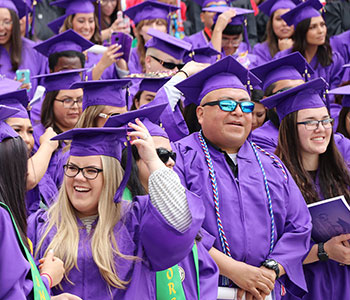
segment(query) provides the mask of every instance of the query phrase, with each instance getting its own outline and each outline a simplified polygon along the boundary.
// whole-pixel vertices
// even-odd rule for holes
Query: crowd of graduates
[[[35,299],[77,300],[102,299],[213,300],[217,299],[276,300],[350,300],[350,227],[340,217],[335,225],[324,216],[320,224],[331,232],[330,238],[320,241],[315,238],[316,223],[310,214],[308,205],[341,196],[350,204],[350,6],[348,0],[322,3],[318,0],[235,0],[142,1],[98,0],[0,0],[0,300]]]

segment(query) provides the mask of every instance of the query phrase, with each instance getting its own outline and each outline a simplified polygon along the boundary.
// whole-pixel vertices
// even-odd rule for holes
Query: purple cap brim
[[[260,103],[270,109],[276,107],[276,111],[278,115],[280,121],[284,119],[290,113],[304,109],[327,107],[326,101],[323,97],[323,95],[328,86],[327,82],[322,78],[317,78],[315,79],[303,84],[285,91],[279,93],[261,100]]]

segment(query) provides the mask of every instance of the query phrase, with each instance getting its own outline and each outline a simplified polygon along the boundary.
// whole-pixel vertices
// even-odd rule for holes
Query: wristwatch
[[[262,264],[262,266],[263,266],[274,271],[275,271],[276,275],[276,279],[280,278],[279,277],[280,271],[278,263],[273,259],[269,259],[265,260]]]
[[[324,249],[324,243],[322,242],[318,244],[318,251],[317,255],[320,261],[326,261],[330,258],[329,257],[325,250]]]

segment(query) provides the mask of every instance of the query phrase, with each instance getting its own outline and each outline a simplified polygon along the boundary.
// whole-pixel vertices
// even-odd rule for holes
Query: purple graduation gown
[[[278,143],[278,128],[269,120],[268,120],[260,127],[252,131],[251,134],[252,141],[253,141],[259,146],[267,151],[272,154],[274,153]]]
[[[168,104],[162,113],[159,119],[162,126],[168,134],[170,141],[176,141],[185,137],[189,134],[188,128],[181,111],[179,105],[177,104],[174,111],[172,111],[170,104]],[[165,103],[169,103],[168,97],[163,86],[157,93],[153,101],[147,104],[142,107],[146,107]]]
[[[332,36],[330,39],[330,43],[333,50],[333,51],[337,51],[341,56],[343,59],[345,64],[350,63],[350,30],[348,30],[338,35]]]
[[[342,76],[342,67],[344,63],[343,59],[338,52],[333,51],[333,57],[332,55],[333,62],[328,66],[324,67],[318,62],[316,54],[311,61],[310,65],[313,69],[315,71],[313,75],[311,75],[310,79],[313,79],[321,77],[327,81],[329,85],[329,90],[338,87],[341,82]],[[278,59],[291,53],[291,48],[278,52],[273,59]],[[334,102],[333,97],[330,97],[330,101]]]
[[[305,300],[314,300],[318,299],[337,300],[346,300],[350,299],[350,266],[342,266],[337,262],[331,259],[325,262],[319,261],[309,264],[303,265],[305,277],[308,289],[308,293],[301,299]],[[321,200],[324,199],[320,189],[319,181],[317,175],[315,185]],[[294,300],[299,299],[288,293],[282,300]],[[310,246],[310,250],[314,243],[311,239]]]
[[[267,42],[265,41],[266,42],[256,44],[253,49],[252,53],[254,54],[258,57],[259,65],[262,64],[264,64],[272,60],[273,59],[271,56],[268,46]]]
[[[140,58],[137,51],[137,47],[134,48],[133,47],[130,55],[128,64],[129,70],[131,74],[136,73],[143,73],[142,66],[140,62]]]
[[[63,145],[57,149],[53,152],[46,174],[50,176],[52,180],[55,179],[55,184],[57,178],[63,178],[63,168],[61,168],[62,164],[59,164],[63,152],[62,151],[65,146],[64,142]],[[42,134],[44,134],[45,130],[44,126],[41,124],[39,124],[33,127],[33,135],[35,143],[34,146],[34,150],[37,151],[37,150],[40,146],[40,138]],[[60,186],[56,184],[57,188],[57,190]]]
[[[22,60],[20,65],[18,69],[30,69],[30,76],[34,76],[45,72],[45,61],[42,55],[32,48],[36,45],[34,42],[25,38],[22,38]],[[9,54],[6,49],[2,46],[0,46],[0,74],[5,76],[10,79],[15,79],[16,75],[16,71],[12,71],[11,59]],[[34,94],[37,84],[37,80],[31,80],[32,87],[28,95],[31,98]]]
[[[192,35],[184,37],[184,41],[188,42],[192,44],[193,48],[202,48],[207,46],[210,41],[207,38],[205,34],[204,30],[202,30]]]
[[[186,193],[189,207],[192,217],[192,222],[189,228],[183,233],[170,226],[157,210],[151,203],[148,196],[135,197],[134,202],[124,202],[124,211],[122,219],[116,225],[114,231],[116,235],[119,249],[123,254],[139,256],[142,260],[132,261],[119,258],[115,258],[116,269],[120,278],[124,280],[131,280],[126,290],[111,288],[112,297],[119,300],[142,299],[156,299],[155,282],[155,271],[167,269],[190,255],[195,237],[199,231],[204,218],[204,207],[199,197],[188,191]],[[71,284],[64,280],[61,283],[64,291],[77,295],[86,300],[111,299],[108,289],[108,285],[100,274],[97,266],[92,258],[90,238],[79,219],[77,221],[80,228],[79,233],[78,265],[79,269],[73,268],[69,274],[69,278],[75,285]],[[28,234],[33,242],[35,249],[46,226],[47,215],[44,211],[40,211],[30,216],[28,222]],[[39,252],[39,257],[45,251],[56,230],[52,229]],[[56,294],[63,293],[60,289],[53,288],[51,293]],[[195,281],[195,275],[189,274],[190,281]],[[205,251],[199,245],[199,253]],[[204,297],[200,299],[216,299]]]
[[[262,262],[268,258],[273,258],[284,266],[287,275],[281,277],[275,284],[276,299],[280,299],[281,283],[293,294],[301,296],[305,293],[306,287],[302,267],[302,260],[309,248],[309,244],[311,228],[311,219],[303,197],[291,176],[285,168],[287,179],[284,178],[282,171],[268,156],[259,151],[259,155],[266,172],[272,200],[275,222],[275,242],[273,250],[269,255],[271,224],[263,176],[251,146],[247,140],[242,146],[237,154],[238,172],[238,180],[233,174],[222,153],[214,148],[209,144],[208,148],[211,156],[216,176],[220,201],[220,208],[221,218],[226,236],[231,249],[231,254],[234,259],[255,266],[260,266]],[[185,187],[200,196],[203,201],[206,211],[203,228],[217,238],[213,246],[222,252],[215,213],[212,188],[207,164],[197,133],[193,134],[175,143],[173,148],[177,154],[175,169]]]
[[[0,299],[12,300],[33,299],[31,292],[33,288],[33,282],[29,279],[25,278],[30,270],[30,264],[23,255],[17,237],[14,227],[9,214],[4,208],[0,207],[0,251],[1,255],[0,272],[1,287],[0,290]],[[46,287],[50,286],[46,277],[41,277]]]

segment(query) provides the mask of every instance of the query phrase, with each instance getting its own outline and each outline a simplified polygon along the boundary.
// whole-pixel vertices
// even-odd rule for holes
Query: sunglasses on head
[[[151,57],[161,64],[164,68],[172,70],[173,69],[176,67],[179,69],[180,69],[185,65],[183,64],[177,64],[170,62],[166,62],[155,57],[151,55],[150,55]]]
[[[254,102],[249,101],[245,101],[239,102],[234,100],[228,99],[222,99],[224,100],[220,100],[206,103],[203,105],[201,106],[213,106],[217,105],[221,108],[220,109],[226,112],[232,112],[236,110],[237,105],[239,105],[243,113],[252,113],[254,109],[255,105]]]
[[[160,158],[163,163],[167,163],[170,157],[175,163],[176,159],[176,153],[172,151],[170,151],[164,148],[158,148],[156,149],[158,157]]]

